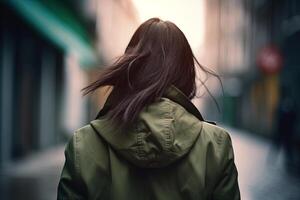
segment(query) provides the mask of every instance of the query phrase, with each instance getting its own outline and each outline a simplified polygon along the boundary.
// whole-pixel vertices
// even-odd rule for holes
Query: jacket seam
[[[147,159],[145,157],[145,152],[143,150],[143,142],[141,133],[138,133],[136,137],[136,141],[138,145],[137,146],[137,152],[139,157],[143,160]]]
[[[166,150],[170,149],[170,148],[172,145],[173,136],[171,132],[171,124],[173,120],[174,122],[174,117],[171,115],[173,107],[172,106],[170,102],[168,102],[168,112],[166,113],[166,117],[167,117],[164,121],[164,122],[166,126],[166,131],[164,131],[165,139],[165,148]]]
[[[85,187],[84,182],[80,174],[81,174],[81,169],[80,162],[79,162],[81,157],[80,156],[80,151],[79,146],[80,138],[77,131],[76,131],[74,135],[75,139],[73,145],[74,143],[74,156],[75,174],[75,180],[77,180],[77,184],[78,188],[84,189],[84,191],[85,193],[81,195],[88,195],[88,192]]]
[[[80,158],[78,148],[77,149],[78,145],[77,146],[78,142],[78,139],[79,141],[78,136],[76,131],[75,135],[74,148],[74,159],[75,167],[75,171],[77,178],[79,178],[80,166],[78,161]]]
[[[234,162],[234,159],[232,160],[227,157],[230,153],[230,151],[234,151],[233,150],[231,143],[231,140],[228,133],[224,130],[220,133],[225,134],[225,136],[221,136],[223,141],[222,140],[222,144],[218,144],[223,146],[222,152],[224,152],[223,160],[220,162],[222,162],[222,166],[219,171],[218,175],[216,179],[217,179],[216,183],[215,183],[213,188],[215,189],[223,178],[227,176],[226,175],[225,173],[228,167],[228,165],[233,164],[230,162]],[[225,150],[225,149],[227,146],[228,144],[229,149]],[[217,139],[221,140],[218,138],[217,138]],[[218,146],[219,148],[221,147],[219,146]]]
[[[108,165],[107,169],[108,167],[108,177],[110,177],[110,183],[112,183],[112,179],[111,162],[111,154],[113,149],[110,146],[101,136],[101,135],[97,129],[96,129],[92,123],[91,121],[89,124],[94,134],[97,135],[97,136],[101,141],[105,147],[105,149],[107,153],[108,160],[107,161]],[[99,191],[99,195],[101,198],[104,193],[104,188],[105,188],[104,186],[100,192]]]

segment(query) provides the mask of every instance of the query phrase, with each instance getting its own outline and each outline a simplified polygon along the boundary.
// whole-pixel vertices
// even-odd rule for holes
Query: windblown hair
[[[182,91],[191,100],[196,94],[196,81],[195,62],[201,70],[208,74],[218,77],[214,72],[200,65],[195,57],[185,36],[181,30],[173,23],[169,21],[164,21],[157,18],[151,18],[140,25],[133,35],[123,55],[117,59],[115,63],[105,68],[100,75],[99,79],[82,89],[84,95],[92,92],[102,86],[112,85],[118,95],[113,99],[109,115],[114,120],[118,120],[123,125],[128,125],[134,121],[143,107],[161,97],[166,88],[172,84]],[[211,96],[211,94],[202,80],[202,84]]]

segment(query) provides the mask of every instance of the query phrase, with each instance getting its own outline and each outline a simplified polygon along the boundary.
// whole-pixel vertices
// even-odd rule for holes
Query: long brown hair
[[[190,100],[196,95],[196,80],[195,63],[206,73],[218,77],[215,73],[201,66],[195,57],[185,36],[181,30],[173,23],[169,21],[164,21],[157,18],[151,18],[140,25],[133,35],[123,55],[117,59],[117,61],[104,69],[100,75],[99,79],[82,89],[84,95],[94,91],[100,87],[109,85],[114,86],[114,89],[118,95],[114,99],[109,112],[110,117],[114,120],[118,120],[122,125],[127,125],[134,121],[143,107],[161,97],[165,89],[172,84],[182,91]],[[210,93],[202,80],[202,84],[210,94]]]

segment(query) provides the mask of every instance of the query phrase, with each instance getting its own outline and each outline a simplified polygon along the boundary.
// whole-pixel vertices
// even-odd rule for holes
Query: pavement
[[[33,153],[25,159],[11,164],[7,166],[4,171],[0,175],[0,200],[52,200],[56,199],[56,192],[59,179],[61,171],[63,166],[64,160],[64,145],[59,145],[43,151],[41,152]]]
[[[284,157],[282,152],[274,152],[269,141],[256,136],[248,132],[230,128],[226,128],[231,135],[235,154],[235,160],[239,174],[239,181],[242,200],[300,200],[300,178],[288,172],[284,165]],[[0,195],[1,200],[52,200],[56,199],[56,192],[58,183],[64,160],[64,145],[60,145],[44,151],[35,153],[23,160],[13,163],[4,170],[0,175]]]
[[[235,156],[235,160],[239,175],[239,182],[242,200],[300,200],[300,176],[292,173],[286,167],[283,151],[276,151],[272,146],[269,140],[258,137],[253,134],[247,132],[229,128],[225,128],[231,133]]]

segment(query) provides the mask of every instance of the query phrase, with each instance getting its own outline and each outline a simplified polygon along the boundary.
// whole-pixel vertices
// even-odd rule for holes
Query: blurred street
[[[64,160],[64,143],[73,131],[83,126],[96,116],[105,101],[111,87],[101,87],[91,94],[84,96],[82,89],[97,80],[100,74],[119,57],[123,55],[130,39],[136,29],[149,18],[156,17],[175,23],[186,36],[194,55],[203,67],[213,71],[220,76],[221,81],[197,68],[196,74],[197,98],[191,99],[206,119],[225,125],[232,136],[241,192],[242,200],[300,200],[300,80],[300,1],[292,0],[225,0],[191,0],[187,1],[173,0],[171,5],[169,0],[150,1],[146,0],[53,0],[33,1],[5,0],[0,2],[0,178],[0,199],[49,200],[56,199],[56,191]],[[137,77],[146,78],[134,73],[130,78]],[[182,76],[182,80],[190,80],[186,77]]]
[[[243,200],[298,200],[300,197],[299,191],[300,183],[300,178],[287,174],[283,167],[283,157],[281,154],[277,155],[272,154],[270,143],[266,140],[257,137],[243,131],[227,128],[231,134],[235,152],[237,166],[239,173],[240,188]],[[63,145],[58,147],[33,155],[25,160],[21,161],[9,168],[5,175],[1,174],[1,199],[6,200],[15,200],[20,199],[27,200],[52,200],[56,198],[56,190],[64,159],[63,150]]]
[[[48,150],[37,153],[33,153],[30,157],[16,163],[12,163],[0,176],[0,189],[1,199],[6,200],[17,200],[21,199],[26,200],[52,200],[56,199],[56,190],[59,179],[60,173],[62,169],[64,160],[64,146],[56,146]]]
[[[299,191],[300,183],[300,178],[288,173],[284,166],[284,160],[282,151],[277,152],[272,149],[272,146],[269,140],[265,140],[245,131],[240,131],[235,129],[227,128],[227,129],[231,134],[235,153],[236,163],[239,174],[239,181],[241,192],[241,196],[243,200],[300,200],[300,195]]]

